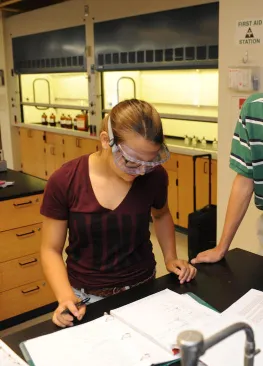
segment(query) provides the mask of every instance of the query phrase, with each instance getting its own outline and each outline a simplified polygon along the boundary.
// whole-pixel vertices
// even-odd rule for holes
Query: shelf
[[[77,106],[69,105],[55,104],[37,103],[26,102],[22,102],[21,105],[25,106],[29,106],[40,107],[64,109],[79,110],[84,110],[88,111],[89,109],[89,107],[87,106]]]
[[[164,119],[173,119],[191,121],[196,122],[202,122],[217,123],[219,118],[215,117],[199,116],[187,115],[173,114],[163,113],[159,113],[160,117]],[[102,113],[108,113],[112,110],[108,109],[104,109],[103,108]]]

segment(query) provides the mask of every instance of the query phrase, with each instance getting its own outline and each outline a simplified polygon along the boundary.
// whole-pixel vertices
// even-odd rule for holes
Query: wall
[[[229,154],[232,135],[238,114],[238,99],[245,94],[232,92],[227,86],[227,74],[228,66],[243,66],[242,60],[247,50],[249,58],[248,66],[260,66],[262,71],[263,49],[262,45],[263,39],[261,39],[261,44],[257,45],[238,46],[235,41],[236,21],[252,18],[263,18],[262,13],[258,11],[262,8],[262,0],[251,0],[249,3],[245,0],[220,0],[220,21],[221,26],[219,32],[219,52],[220,56],[219,69],[219,124],[218,165],[218,236],[220,236],[223,226],[226,208],[230,191],[235,173],[228,168],[229,160]],[[251,201],[250,207],[240,228],[233,242],[232,247],[240,247],[253,252],[258,253],[259,249],[256,233],[256,222],[261,212],[255,208],[253,201]],[[263,74],[261,70],[261,93],[263,90]]]
[[[0,129],[1,133],[2,147],[5,153],[4,157],[8,159],[10,163],[13,159],[12,145],[11,136],[11,130],[8,106],[8,92],[6,80],[7,78],[7,73],[5,55],[4,32],[2,13],[0,11],[0,70],[4,70],[5,85],[0,87]]]

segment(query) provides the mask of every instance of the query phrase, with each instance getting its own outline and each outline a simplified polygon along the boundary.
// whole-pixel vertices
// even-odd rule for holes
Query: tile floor
[[[151,226],[151,239],[153,244],[153,248],[157,264],[157,277],[164,276],[167,272],[163,260],[163,258],[161,250],[154,232],[153,228]],[[50,319],[52,314],[49,313],[42,316],[33,319],[13,327],[7,329],[3,331],[0,331],[0,338],[21,330],[44,321]],[[187,260],[187,236],[180,233],[176,233],[177,251],[178,258]]]

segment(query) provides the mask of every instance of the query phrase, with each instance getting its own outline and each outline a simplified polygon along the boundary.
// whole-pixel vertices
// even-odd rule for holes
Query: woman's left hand
[[[182,283],[191,281],[196,275],[197,271],[195,267],[194,267],[186,261],[178,259],[173,259],[175,260],[168,260],[166,263],[166,267],[169,272],[172,272],[179,276],[178,277],[180,282],[181,285]]]

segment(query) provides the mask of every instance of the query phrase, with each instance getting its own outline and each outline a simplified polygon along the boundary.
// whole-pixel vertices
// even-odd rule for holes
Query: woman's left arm
[[[188,282],[193,279],[196,275],[197,269],[190,264],[186,260],[181,260],[177,258],[175,238],[175,231],[173,222],[171,214],[167,202],[162,209],[158,209],[152,208],[152,216],[156,235],[164,256],[164,260],[167,270],[174,273],[178,275],[180,283]]]

